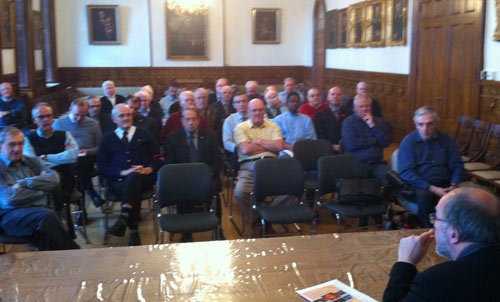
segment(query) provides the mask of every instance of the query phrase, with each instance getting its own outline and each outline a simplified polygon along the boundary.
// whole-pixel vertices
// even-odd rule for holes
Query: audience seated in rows
[[[365,96],[371,99],[372,101],[372,114],[377,117],[382,118],[382,110],[377,100],[371,98],[371,91],[370,87],[367,83],[363,82],[359,82],[356,87],[356,95]],[[348,111],[349,109],[349,115],[352,115],[354,110],[354,98],[350,97],[344,96],[343,101],[343,105]]]
[[[195,90],[195,106],[199,109],[201,114],[206,117],[209,127],[218,134],[219,143],[220,145],[221,131],[222,127],[223,119],[222,117],[214,106],[209,106],[208,99],[208,94],[205,88],[199,88]]]
[[[209,94],[209,104],[212,104],[222,99],[222,88],[229,85],[229,81],[225,78],[218,78],[215,85],[215,90],[213,93]]]
[[[101,97],[101,111],[106,114],[110,114],[113,107],[117,104],[124,103],[125,101],[125,97],[121,95],[116,94],[116,90],[115,85],[113,81],[108,80],[102,83],[102,87],[104,94],[105,95]]]
[[[242,123],[248,119],[248,105],[249,101],[246,94],[237,92],[233,98],[233,106],[237,112],[232,114],[224,120],[222,136],[224,149],[229,152],[232,153],[236,152],[236,145],[234,135],[234,130],[238,124]]]
[[[307,93],[307,102],[300,107],[300,113],[304,114],[308,116],[313,120],[315,119],[316,113],[320,112],[320,111],[325,109],[329,106],[327,104],[322,102],[321,99],[321,95],[320,91],[316,88],[310,88]]]
[[[101,107],[101,101],[98,97],[90,96],[86,98],[89,105],[88,116],[94,120],[98,123],[101,130],[102,136],[112,131],[116,128],[116,125],[112,122],[110,114],[102,112]]]
[[[298,93],[300,97],[301,104],[303,104],[305,101],[304,97],[302,93],[296,90],[296,86],[295,79],[290,77],[284,79],[283,85],[284,87],[284,91],[279,92],[278,96],[282,104],[285,104],[286,102],[287,97],[288,93],[294,92],[294,91]]]
[[[178,87],[179,89],[179,84],[176,82],[170,82],[168,86],[168,90],[164,92],[164,96],[159,102],[159,106],[160,104],[163,114],[163,119],[168,119],[168,117],[175,111],[171,111],[171,107],[174,103],[178,102],[177,93]]]
[[[138,94],[128,96],[126,99],[126,103],[131,110],[132,113],[133,125],[139,128],[149,131],[158,144],[161,130],[161,121],[151,118],[151,117],[140,114],[141,103],[142,103],[140,99],[137,95],[141,93],[136,93]]]
[[[269,91],[265,93],[266,111],[266,115],[268,119],[273,119],[286,111],[286,107],[281,102],[279,99],[278,94],[276,90],[269,90]]]
[[[7,126],[17,127],[18,129],[22,129],[26,126],[27,122],[27,117],[26,108],[22,100],[14,97],[12,85],[9,83],[5,82],[0,84],[0,92],[1,96],[0,105],[0,129]]]
[[[256,81],[247,81],[245,84],[246,93],[249,100],[256,99],[254,98],[263,99],[263,96],[257,92],[258,86],[258,82]]]
[[[216,109],[219,115],[220,116],[225,119],[226,118],[231,114],[235,112],[235,111],[231,103],[231,101],[233,94],[231,88],[231,87],[226,85],[221,88],[220,89],[220,99],[218,99],[218,101],[211,104],[209,105]]]

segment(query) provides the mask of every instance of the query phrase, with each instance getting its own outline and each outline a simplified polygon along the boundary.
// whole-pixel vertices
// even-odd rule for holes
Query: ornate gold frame
[[[176,15],[175,10],[170,10],[166,5],[166,23],[167,37],[166,39],[167,43],[166,47],[167,51],[167,60],[209,60],[208,51],[208,14]],[[182,54],[176,53],[175,49],[176,45],[174,45],[175,40],[174,35],[176,32],[174,23],[175,19],[170,20],[170,18],[175,14],[177,18],[201,18],[200,23],[202,27],[203,35],[203,55],[193,55],[188,53],[189,49],[186,49],[186,53]],[[190,27],[182,27],[182,30],[200,30],[200,28],[194,26],[192,22]]]
[[[385,45],[386,20],[386,0],[372,0],[367,2],[365,8],[365,15],[366,19],[365,24],[365,29],[366,27],[365,33],[366,45],[373,47],[380,47]],[[381,8],[380,13],[380,39],[376,40],[373,40],[374,28],[373,20],[374,14],[374,6],[380,4]]]
[[[365,8],[366,2],[361,2],[348,6],[348,36],[347,47],[362,47],[366,46],[365,38],[366,34],[365,17]],[[361,34],[360,41],[356,42],[357,37],[356,32],[356,26],[357,12],[361,14],[360,18],[361,22]]]
[[[388,33],[386,41],[386,44],[390,46],[407,45],[407,31],[408,9],[408,0],[402,0],[405,6],[403,9],[402,40],[398,40],[394,41],[393,38],[394,29],[393,27],[394,23],[393,16],[393,12],[394,2],[399,0],[387,0],[387,15]]]
[[[494,36],[493,39],[495,41],[500,41],[500,0],[497,0],[496,3],[497,19],[497,23]]]
[[[279,8],[253,8],[252,11],[252,44],[280,44],[281,20],[281,13]],[[275,39],[271,39],[267,40],[263,39],[258,39],[257,34],[257,25],[258,25],[256,21],[258,13],[274,13],[276,22],[275,27]]]
[[[347,45],[349,34],[348,36],[349,31],[348,28],[349,24],[348,19],[347,8],[342,9],[338,10],[337,14],[338,20],[338,27],[337,25],[338,33],[337,44],[337,48],[343,48],[347,47]],[[346,24],[346,28],[345,32],[346,38],[344,43],[342,43],[342,35],[343,33],[341,20],[343,15],[345,15]]]

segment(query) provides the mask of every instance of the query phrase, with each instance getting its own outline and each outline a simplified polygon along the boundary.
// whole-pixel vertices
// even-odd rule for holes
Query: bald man
[[[413,236],[402,239],[399,246],[398,261],[392,268],[388,285],[385,291],[383,301],[500,301],[500,292],[498,288],[498,273],[500,269],[500,205],[498,199],[487,191],[477,188],[459,188],[443,196],[436,207],[436,212],[430,215],[434,228],[418,236]],[[417,273],[416,265],[423,259],[432,241],[436,241],[436,252],[450,261],[431,267],[421,273]]]

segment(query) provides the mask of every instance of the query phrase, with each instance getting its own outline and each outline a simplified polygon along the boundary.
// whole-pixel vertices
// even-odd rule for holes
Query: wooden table
[[[406,236],[423,232],[421,229],[399,231],[369,232],[261,239],[252,239],[127,247],[92,249],[69,251],[17,253],[0,256],[0,284],[4,298],[12,295],[17,296],[17,301],[253,301],[302,301],[295,291],[334,279],[338,279],[380,301],[388,279],[388,274],[396,258],[399,239]],[[444,261],[431,250],[418,267],[422,269]]]

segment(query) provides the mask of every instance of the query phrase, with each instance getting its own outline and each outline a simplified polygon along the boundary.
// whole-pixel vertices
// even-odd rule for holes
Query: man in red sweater
[[[300,108],[300,113],[304,114],[308,116],[313,120],[314,120],[316,113],[324,109],[328,108],[328,104],[327,103],[323,103],[321,99],[321,95],[320,91],[316,88],[313,87],[308,90],[307,95],[307,103],[303,104]]]

